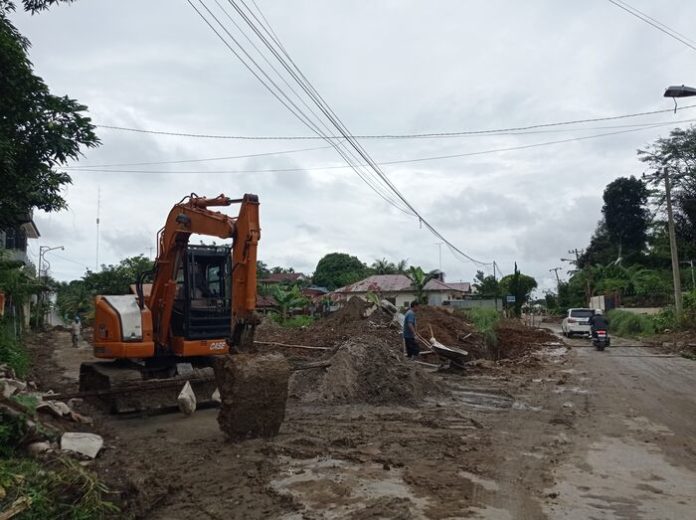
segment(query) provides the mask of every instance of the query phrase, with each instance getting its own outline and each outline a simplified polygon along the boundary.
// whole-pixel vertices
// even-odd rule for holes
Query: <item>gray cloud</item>
[[[660,94],[667,84],[688,82],[684,72],[692,67],[691,55],[675,42],[607,3],[438,1],[437,9],[418,1],[357,3],[343,0],[296,2],[261,2],[261,6],[297,63],[354,133],[396,133],[487,129],[672,107]],[[337,250],[353,253],[368,263],[376,258],[405,259],[428,268],[439,267],[437,239],[374,194],[349,170],[324,169],[300,172],[232,174],[218,171],[281,168],[312,168],[342,164],[331,150],[253,159],[133,168],[165,172],[128,174],[73,172],[74,184],[65,189],[70,210],[37,217],[42,244],[65,244],[64,260],[53,259],[52,268],[61,280],[78,276],[96,261],[97,192],[101,191],[102,244],[99,263],[117,263],[122,257],[147,252],[173,203],[192,191],[203,195],[256,193],[260,196],[263,234],[259,255],[265,262],[311,272],[321,255]],[[55,93],[67,93],[88,105],[95,122],[165,130],[251,135],[308,134],[306,129],[265,92],[184,3],[164,0],[105,2],[80,1],[34,16],[18,13],[12,18],[32,42],[31,60]],[[643,172],[634,150],[669,132],[669,127],[597,139],[509,152],[384,167],[395,185],[459,247],[482,261],[496,260],[504,272],[511,272],[514,260],[549,288],[554,282],[548,271],[569,248],[585,247],[600,215],[603,186],[618,176]],[[247,154],[306,147],[308,143],[213,141],[98,130],[104,146],[87,152],[82,164],[127,163]],[[379,162],[518,146],[603,132],[596,130],[411,141],[366,141],[362,143]],[[637,7],[683,31],[696,14],[696,4],[674,0],[656,3],[636,0]],[[443,251],[442,266],[451,279],[470,280],[478,267]],[[686,119],[694,111],[644,118],[638,122]]]

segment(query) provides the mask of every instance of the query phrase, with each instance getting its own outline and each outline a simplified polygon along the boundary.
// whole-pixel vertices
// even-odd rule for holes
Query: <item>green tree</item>
[[[493,275],[486,276],[482,270],[478,270],[475,276],[473,285],[479,295],[484,298],[492,298],[499,297],[500,295],[499,283]]]
[[[397,270],[396,265],[392,262],[388,261],[385,257],[374,261],[371,265],[370,268],[374,274],[379,275],[392,274],[396,274]]]
[[[54,211],[64,208],[66,203],[61,194],[62,187],[71,182],[70,176],[59,168],[71,159],[78,160],[81,146],[92,147],[99,143],[89,118],[84,115],[86,107],[66,96],[53,96],[41,78],[34,74],[28,56],[29,41],[23,37],[7,17],[16,8],[12,0],[0,0],[0,182],[3,188],[0,192],[0,228],[9,228],[36,207],[45,211]],[[24,0],[25,9],[34,13],[54,4],[57,0]]]
[[[263,279],[268,277],[270,273],[270,271],[266,263],[257,260],[257,279]]]
[[[521,307],[529,301],[532,292],[538,285],[536,280],[532,277],[521,273],[515,262],[514,274],[502,277],[499,283],[501,295],[513,295],[515,298],[515,303],[513,307],[515,315],[518,316],[521,314]]]
[[[416,299],[421,303],[427,303],[427,298],[425,292],[425,287],[429,281],[438,277],[440,271],[434,270],[427,273],[419,266],[411,266],[405,274],[410,279],[412,288],[416,294]]]
[[[313,277],[313,282],[317,285],[325,287],[331,290],[359,281],[369,275],[369,268],[356,257],[343,253],[336,252],[325,255],[317,264]]]
[[[642,181],[632,176],[628,178],[621,177],[608,184],[603,195],[604,204],[602,210],[608,236],[617,252],[617,257],[637,258],[645,249],[650,215],[647,206],[649,191]]]

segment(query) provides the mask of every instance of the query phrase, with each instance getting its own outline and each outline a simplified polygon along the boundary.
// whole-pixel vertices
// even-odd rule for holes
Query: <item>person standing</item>
[[[410,359],[415,360],[419,354],[420,350],[416,338],[416,311],[419,304],[417,301],[412,301],[410,307],[410,308],[406,313],[404,318],[403,335],[406,353],[407,357]]]
[[[80,316],[76,316],[71,324],[71,335],[72,343],[73,347],[78,347],[78,344],[81,331],[81,323],[79,317]]]

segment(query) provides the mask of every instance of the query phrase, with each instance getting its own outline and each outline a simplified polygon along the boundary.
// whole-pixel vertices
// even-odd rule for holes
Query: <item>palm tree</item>
[[[417,267],[411,266],[405,274],[411,281],[412,288],[416,294],[416,300],[421,303],[426,303],[425,292],[425,287],[429,281],[438,277],[439,271],[435,270],[425,273],[421,267]]]
[[[390,274],[395,274],[396,268],[393,263],[389,262],[385,257],[381,259],[375,260],[371,266],[371,269],[375,272],[373,273],[379,275]]]
[[[395,265],[396,271],[396,272],[401,274],[405,274],[408,269],[408,266],[407,259],[402,259]]]

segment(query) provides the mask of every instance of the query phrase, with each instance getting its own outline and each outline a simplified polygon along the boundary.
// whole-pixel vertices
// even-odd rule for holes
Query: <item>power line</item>
[[[254,154],[222,157],[166,161],[93,165],[82,165],[66,166],[62,168],[76,171],[83,170],[87,171],[91,168],[129,167],[134,166],[157,165],[191,163],[228,160],[261,156],[269,156],[333,148],[332,146],[309,148]],[[595,127],[587,127],[580,129],[564,129],[549,131],[533,131],[528,133],[543,133],[563,131],[592,130],[622,128],[631,128],[635,131],[663,126],[669,126],[687,122],[694,122],[696,119],[688,119],[659,123],[644,123],[625,125],[618,125]],[[588,136],[581,136],[567,140],[538,143],[530,145],[522,145],[522,149],[529,146],[533,147],[572,141],[578,139],[586,139],[599,137],[616,134],[612,132],[605,134],[599,134]],[[512,147],[471,152],[467,155],[476,155],[521,149],[519,147]],[[240,171],[245,173],[271,171],[299,171],[308,170],[305,168],[285,170],[250,170]],[[443,158],[443,155],[431,158],[425,158],[408,160],[415,162]],[[523,135],[526,133],[506,133],[494,135]],[[380,162],[379,165],[399,164],[399,162]],[[334,167],[327,166],[323,168],[309,168],[312,169],[329,169]],[[465,155],[458,154],[453,157],[460,157]],[[201,169],[201,173],[207,172]]]
[[[476,135],[501,134],[553,127],[624,119],[648,116],[665,113],[674,113],[674,108],[640,112],[620,115],[545,123],[531,124],[513,127],[494,129],[489,129],[449,132],[414,133],[400,134],[373,134],[353,135],[357,139],[411,139],[434,138],[447,138]],[[317,140],[326,138],[319,136],[251,136],[167,131],[109,125],[97,124],[96,128],[121,131],[169,136],[205,139],[232,140]],[[678,111],[694,108],[696,104],[692,104],[676,108]],[[342,137],[332,137],[337,140]]]
[[[693,44],[678,33],[664,24],[644,14],[623,1],[619,2],[615,0],[608,0],[609,2],[644,22],[648,24],[672,38],[680,42],[692,50],[696,51],[696,45]]]
[[[325,138],[354,170],[361,179],[366,184],[385,201],[402,212],[409,213],[390,194],[380,187],[378,182],[355,165],[355,159],[350,157],[351,153],[343,147],[341,140],[335,141],[331,139],[329,135],[321,130],[283,90],[258,63],[212,12],[202,0],[197,1],[236,46],[237,51],[193,3],[192,0],[186,0],[223,43],[269,92],[298,119],[306,126],[316,134]],[[311,114],[317,118],[324,127],[328,129],[315,114]],[[293,91],[294,95],[299,98],[298,94]],[[281,75],[275,69],[276,75]]]
[[[693,44],[696,44],[694,40],[683,34],[675,30],[663,23],[659,21],[633,6],[622,0],[617,0],[618,2],[659,25]]]
[[[123,167],[124,166],[147,166],[152,165],[175,164],[189,163],[206,162],[250,158],[266,156],[271,156],[296,153],[334,148],[331,146],[322,146],[317,147],[276,151],[232,156],[182,160],[146,162],[126,163],[118,163],[95,165],[82,165],[68,166],[63,168],[69,169],[92,168]]]
[[[655,123],[648,127],[631,129],[551,141],[540,142],[517,146],[482,150],[455,154],[432,156],[381,162],[376,164],[380,166],[396,165],[458,158],[521,150],[568,143],[630,133],[666,126],[671,126],[676,123],[691,122],[696,122],[696,119],[688,119],[675,122],[663,123]],[[319,167],[299,168],[282,168],[235,170],[111,170],[84,168],[76,169],[72,171],[115,173],[151,173],[160,174],[175,173],[198,174],[212,173],[221,174],[274,173],[287,173],[309,171],[317,171],[348,168],[352,166],[342,165],[328,165]],[[368,164],[361,164],[362,167]]]

